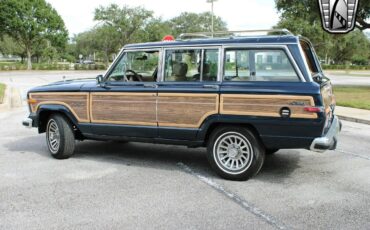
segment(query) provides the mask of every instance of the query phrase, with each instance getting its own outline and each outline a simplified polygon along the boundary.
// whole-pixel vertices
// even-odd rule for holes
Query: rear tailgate
[[[303,52],[307,63],[307,66],[313,78],[313,80],[320,84],[321,91],[321,95],[323,110],[325,117],[325,124],[323,128],[323,133],[325,134],[329,128],[334,116],[334,111],[336,102],[335,101],[335,97],[333,94],[332,84],[328,78],[324,76],[319,61],[312,45],[307,39],[301,37],[300,44]]]

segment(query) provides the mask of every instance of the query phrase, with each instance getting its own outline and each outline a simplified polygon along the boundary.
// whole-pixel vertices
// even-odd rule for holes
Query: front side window
[[[123,54],[113,69],[110,73],[107,79],[111,82],[137,81],[144,82],[156,82],[157,78],[159,59],[159,51],[156,50],[152,51],[141,51],[127,52]]]
[[[225,51],[225,66],[224,81],[270,81],[293,82],[299,81],[299,78],[288,57],[283,50],[258,50],[234,49]]]
[[[212,81],[217,81],[219,53],[218,49],[181,49],[177,50],[167,50],[165,57],[164,81],[171,82],[171,81],[180,82],[189,82]]]

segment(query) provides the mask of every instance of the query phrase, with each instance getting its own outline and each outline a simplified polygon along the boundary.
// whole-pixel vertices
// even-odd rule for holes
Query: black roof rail
[[[267,37],[269,35],[295,35],[286,29],[268,29],[266,30],[246,30],[226,31],[205,32],[184,33],[180,34],[180,35],[177,40],[198,39],[208,39],[216,37],[219,38],[227,38],[244,37],[248,37],[248,35],[241,35],[242,34],[249,34],[249,35],[255,33],[263,33],[263,32],[267,33]]]

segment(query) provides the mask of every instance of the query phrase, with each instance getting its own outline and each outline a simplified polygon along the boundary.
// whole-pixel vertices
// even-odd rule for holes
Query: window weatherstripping
[[[222,47],[224,53],[223,54],[224,58],[222,62],[225,62],[225,58],[226,50],[229,49],[241,49],[239,48],[246,49],[259,49],[263,50],[270,49],[280,49],[284,51],[293,67],[297,74],[300,81],[302,82],[306,82],[306,80],[303,75],[297,64],[290,51],[286,45],[271,45],[251,44],[242,44],[240,45],[226,45]],[[222,76],[224,74],[225,66],[223,66]],[[222,77],[221,81],[224,81],[223,76]]]
[[[200,69],[200,74],[199,81],[201,82],[203,81],[204,69],[205,55],[205,51],[203,48],[201,51]]]

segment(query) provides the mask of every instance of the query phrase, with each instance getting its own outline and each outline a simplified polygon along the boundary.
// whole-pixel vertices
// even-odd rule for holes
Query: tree
[[[66,46],[65,52],[63,52],[60,56],[60,57],[68,62],[72,62],[72,63],[76,62],[76,58],[77,58],[79,54],[77,52],[77,47],[76,42],[73,41],[73,39],[71,39]]]
[[[113,34],[119,39],[119,46],[122,46],[126,44],[136,42],[137,34],[145,28],[153,18],[153,12],[145,9],[141,7],[136,7],[132,8],[125,5],[121,9],[117,4],[112,4],[106,8],[101,6],[95,10],[94,20],[101,22],[106,26],[110,26],[112,30],[116,30],[118,33]]]
[[[91,50],[95,50],[99,55],[101,54],[106,62],[108,62],[111,55],[117,53],[120,48],[126,44],[132,43],[154,41],[158,41],[162,39],[164,35],[170,33],[170,28],[166,22],[163,22],[161,18],[155,18],[152,11],[147,10],[141,7],[133,7],[123,6],[121,9],[117,4],[112,4],[107,7],[100,7],[95,10],[95,15],[94,20],[99,22],[97,26],[82,36],[80,38],[77,42],[77,46],[80,47],[83,40]]]
[[[95,33],[93,29],[92,30],[86,31],[79,34],[74,37],[73,39],[76,45],[76,51],[75,56],[78,57],[79,55],[83,55],[85,57],[96,51],[94,44],[95,37]]]
[[[182,33],[201,32],[212,32],[212,13],[208,12],[198,14],[194,13],[184,12],[179,15],[179,16],[172,19],[168,21],[169,25],[174,36],[178,36]],[[219,17],[215,15],[214,22],[214,31],[223,31],[227,30],[227,24]]]
[[[133,40],[135,40],[143,42],[148,42],[161,41],[165,35],[173,34],[172,33],[170,26],[168,22],[162,20],[162,18],[153,18],[145,27],[145,28],[135,35],[138,37]]]
[[[60,50],[63,50],[67,42],[68,37],[68,33],[65,27],[63,20],[52,6],[44,0],[0,0],[0,34],[7,34],[8,35],[18,42],[25,51],[27,55],[28,64],[28,69],[32,69],[31,59],[38,46],[46,41],[50,42],[50,45]]]
[[[14,55],[18,56],[22,58],[22,62],[25,55],[24,49],[20,47],[18,43],[13,39],[7,35],[5,35],[1,38],[0,39],[0,53],[4,55]]]
[[[369,58],[369,48],[370,42],[363,33],[359,29],[347,34],[338,34],[334,35],[326,32],[322,29],[321,23],[320,12],[316,1],[298,0],[300,1],[290,0],[277,0],[276,5],[281,14],[280,20],[275,28],[286,28],[295,34],[298,34],[309,38],[313,44],[316,51],[320,59],[325,59],[326,64],[331,60],[337,63],[345,63],[354,61],[358,63],[363,63],[363,58]]]
[[[118,52],[121,47],[120,34],[113,26],[102,24],[104,25],[97,26],[88,31],[79,34],[75,37],[77,56],[81,54],[85,57],[91,57],[94,53],[101,57],[107,64],[110,60],[112,54],[118,53]]]
[[[279,11],[280,11],[282,18],[293,18],[291,17],[298,18],[303,14],[307,14],[306,21],[307,19],[310,24],[318,20],[321,22],[319,6],[316,0],[275,0],[276,6]],[[370,0],[359,0],[358,13],[356,19],[357,22],[356,27],[361,30],[370,29],[370,23],[366,21],[370,16]]]
[[[211,31],[211,13],[196,14],[192,13],[184,13],[178,17],[167,21],[162,20],[162,18],[157,18],[153,16],[153,12],[140,7],[136,7],[132,8],[127,6],[120,7],[115,4],[105,7],[100,7],[95,10],[95,15],[94,19],[98,22],[97,26],[90,30],[79,34],[75,38],[76,48],[78,54],[82,54],[86,57],[94,53],[103,58],[107,63],[113,55],[117,53],[120,48],[127,44],[132,43],[156,41],[160,41],[166,35],[171,34],[176,36],[184,32],[188,32]],[[215,23],[216,30],[226,30],[226,23],[220,18],[216,16]]]
[[[114,54],[118,53],[120,48],[121,48],[120,41],[119,36],[120,38],[120,34],[114,27],[106,25],[103,25],[98,27],[94,29],[94,37],[93,46],[96,51],[102,54],[106,64],[108,64],[110,60],[111,55]]]

